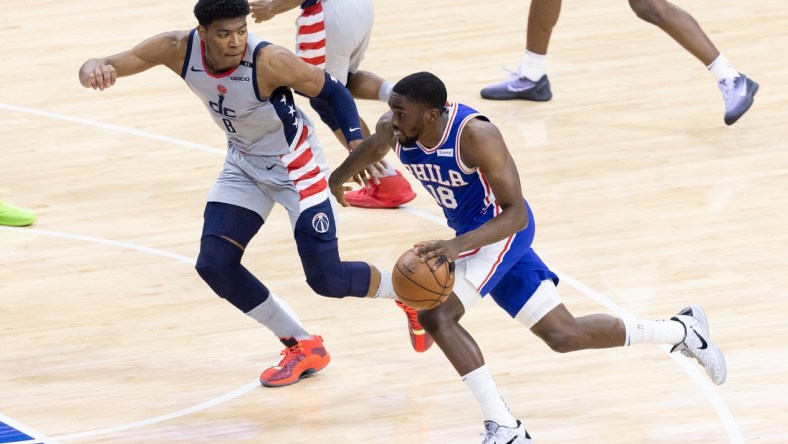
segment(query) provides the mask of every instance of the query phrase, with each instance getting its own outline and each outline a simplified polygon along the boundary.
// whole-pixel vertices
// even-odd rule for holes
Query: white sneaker
[[[502,426],[493,421],[488,420],[484,422],[485,434],[482,444],[529,444],[533,443],[531,438],[521,421],[518,420],[516,428],[513,428]]]
[[[725,111],[724,120],[727,125],[731,125],[737,121],[752,105],[754,101],[754,96],[759,88],[759,84],[750,79],[745,74],[740,74],[733,79],[724,79],[717,84],[722,93],[725,105]]]
[[[710,339],[708,323],[704,310],[699,305],[691,305],[670,319],[679,322],[685,327],[685,336],[681,343],[674,346],[671,352],[678,351],[688,357],[696,359],[705,370],[707,374],[714,383],[718,385],[725,383],[727,375],[726,363],[723,354]]]

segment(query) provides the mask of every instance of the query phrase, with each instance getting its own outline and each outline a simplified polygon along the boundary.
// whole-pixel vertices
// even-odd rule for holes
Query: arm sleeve
[[[316,97],[326,103],[330,109],[333,116],[348,142],[355,140],[359,140],[363,138],[358,111],[354,100],[348,89],[338,81],[326,73],[324,87]]]
[[[333,131],[340,129],[340,125],[337,121],[333,114],[329,105],[323,100],[316,98],[310,98],[309,101],[311,106],[317,113],[323,122]]]

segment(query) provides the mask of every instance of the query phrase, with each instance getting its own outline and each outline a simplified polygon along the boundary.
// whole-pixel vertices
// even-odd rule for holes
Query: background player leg
[[[717,49],[694,18],[688,13],[675,5],[664,0],[629,0],[630,5],[638,17],[647,22],[656,25],[705,65],[714,77],[723,96],[725,108],[724,120],[727,125],[731,125],[739,119],[752,105],[754,96],[758,89],[758,84],[742,74],[738,73]]]
[[[692,16],[680,8],[664,0],[629,0],[630,6],[639,18],[659,27],[705,65],[713,76],[723,96],[725,109],[724,121],[728,126],[737,121],[751,106],[759,86],[756,82],[737,72],[717,49]],[[482,89],[481,94],[483,98],[494,100],[507,100],[518,99],[536,101],[550,100],[552,95],[546,74],[547,52],[550,37],[560,15],[561,0],[532,0],[529,13],[526,37],[526,49],[521,63],[509,79]]]
[[[549,80],[546,74],[547,52],[552,32],[559,18],[561,7],[561,0],[532,0],[527,21],[526,40],[526,48],[521,63],[508,79],[502,82],[491,85],[481,90],[481,96],[486,99],[495,100],[509,100],[518,99],[534,101],[549,101],[552,97]]]

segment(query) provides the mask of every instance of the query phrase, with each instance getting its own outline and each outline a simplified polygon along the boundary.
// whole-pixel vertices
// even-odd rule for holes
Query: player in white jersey
[[[296,54],[308,63],[324,68],[331,75],[347,86],[354,98],[387,102],[393,84],[374,73],[359,69],[369,44],[374,18],[373,2],[369,0],[256,0],[250,2],[253,17],[257,23],[268,20],[281,13],[300,7],[301,13],[297,20]],[[414,199],[416,195],[405,178],[388,162],[382,161],[373,168],[374,178],[360,189],[346,193],[346,201],[354,206],[368,208],[393,208],[404,204]],[[335,118],[324,102],[318,99],[311,99],[310,104],[340,141],[347,147],[342,133]],[[368,128],[362,118],[361,122],[364,135],[369,135]]]
[[[224,167],[209,194],[205,210],[200,252],[196,264],[197,272],[217,294],[272,331],[286,347],[281,362],[263,372],[259,380],[266,386],[289,385],[325,367],[330,359],[321,337],[307,332],[293,312],[240,263],[244,250],[268,217],[275,203],[281,204],[288,213],[307,283],[320,295],[339,298],[347,296],[393,298],[390,274],[364,262],[341,262],[338,251],[335,222],[327,187],[327,164],[311,123],[294,103],[292,90],[325,100],[335,115],[350,146],[355,148],[361,137],[359,118],[353,99],[345,87],[322,70],[306,63],[287,50],[247,34],[248,4],[246,0],[199,0],[193,10],[199,25],[191,31],[173,31],[151,37],[129,50],[107,57],[85,61],[78,74],[84,87],[102,90],[115,84],[116,78],[136,74],[162,64],[181,76],[203,102],[214,120],[227,136],[227,154]]]
[[[709,338],[707,319],[701,307],[692,304],[668,320],[623,320],[603,313],[575,318],[561,302],[556,288],[557,278],[531,248],[535,227],[532,214],[523,197],[517,168],[497,127],[470,107],[448,103],[445,86],[436,76],[425,72],[407,75],[395,85],[389,103],[391,111],[382,116],[373,135],[365,139],[331,175],[329,182],[332,193],[343,203],[344,182],[394,149],[404,164],[435,198],[456,235],[453,239],[419,242],[415,246],[423,261],[438,257],[433,267],[437,268],[445,261],[456,261],[454,291],[447,300],[436,308],[419,312],[419,319],[475,396],[485,415],[486,434],[483,443],[530,443],[530,437],[521,422],[512,416],[497,389],[477,344],[459,322],[467,309],[487,294],[512,317],[522,323],[554,350],[561,353],[584,349],[616,347],[647,343],[672,345],[674,350],[696,359],[715,383],[722,384],[726,377],[725,357]]]

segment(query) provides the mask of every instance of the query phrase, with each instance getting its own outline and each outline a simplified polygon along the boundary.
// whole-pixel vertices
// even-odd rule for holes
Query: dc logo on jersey
[[[315,215],[312,220],[312,225],[315,230],[319,233],[326,233],[329,229],[330,225],[330,221],[328,217],[325,213],[322,212]]]
[[[217,102],[209,101],[209,105],[213,111],[220,115],[220,116],[232,118],[236,118],[237,114],[235,110],[228,108],[223,105],[225,98],[224,94],[220,94]],[[221,84],[219,87],[224,88]],[[226,88],[224,90],[226,93]]]

